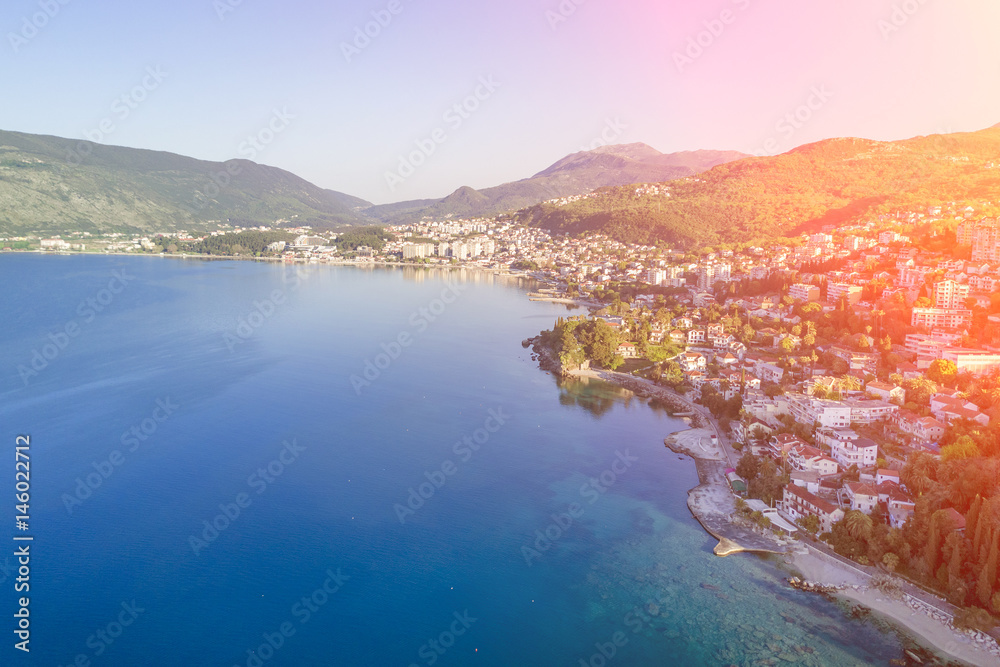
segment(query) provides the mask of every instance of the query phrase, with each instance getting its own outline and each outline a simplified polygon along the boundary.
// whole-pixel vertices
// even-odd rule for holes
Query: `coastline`
[[[870,586],[872,576],[858,568],[854,568],[806,544],[806,549],[797,551],[787,556],[784,563],[809,582],[819,582],[822,586],[838,588],[829,595],[864,607],[899,627],[915,641],[950,659],[957,659],[970,665],[986,667],[1000,663],[1000,648],[993,639],[983,634],[960,630],[951,625],[949,613],[939,608],[933,601],[927,602],[928,594],[915,595],[917,591],[904,582],[900,582],[900,591],[895,595]]]
[[[663,402],[673,410],[690,413],[693,427],[673,434],[663,441],[671,451],[692,457],[698,471],[700,484],[689,491],[687,504],[693,516],[711,536],[720,540],[714,551],[720,557],[744,551],[775,554],[783,559],[782,567],[837,598],[864,607],[898,628],[915,643],[925,647],[942,657],[978,667],[989,667],[1000,663],[1000,646],[989,636],[957,629],[951,623],[951,614],[941,608],[951,606],[899,580],[900,591],[897,598],[870,586],[871,574],[831,556],[804,540],[791,540],[788,545],[735,524],[729,520],[735,512],[735,500],[722,473],[725,467],[733,466],[735,453],[710,413],[670,389],[627,374],[601,369],[565,370],[538,344],[534,348],[541,368],[563,376],[603,380],[629,390],[638,396]],[[712,446],[709,437],[713,432],[718,436],[719,446]]]

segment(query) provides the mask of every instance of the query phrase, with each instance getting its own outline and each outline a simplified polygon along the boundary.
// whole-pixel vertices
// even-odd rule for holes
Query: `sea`
[[[694,463],[665,449],[663,437],[689,426],[662,408],[603,382],[561,381],[541,369],[521,342],[579,309],[528,299],[526,282],[477,270],[313,265],[158,257],[8,253],[0,257],[0,439],[6,452],[0,472],[0,606],[3,665],[242,666],[340,666],[887,665],[915,643],[906,634],[850,605],[792,589],[784,582],[791,572],[779,556],[713,556],[715,541],[691,518],[685,493],[698,483]],[[17,450],[31,472],[16,479]]]

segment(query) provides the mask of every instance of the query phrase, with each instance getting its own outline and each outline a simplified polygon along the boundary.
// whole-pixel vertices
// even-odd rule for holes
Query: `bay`
[[[520,343],[570,311],[565,306],[527,301],[527,287],[483,272],[314,266],[138,257],[6,255],[0,258],[2,286],[0,438],[11,446],[19,433],[31,435],[32,664],[70,664],[80,654],[96,665],[613,665],[888,664],[910,642],[885,624],[851,617],[841,605],[787,588],[779,561],[746,555],[721,559],[685,505],[686,491],[697,483],[694,465],[664,449],[663,438],[687,424],[604,383],[560,383],[540,369]],[[1,496],[13,500],[13,467],[0,481]],[[0,536],[13,545],[13,507]],[[3,654],[19,657],[8,641]]]

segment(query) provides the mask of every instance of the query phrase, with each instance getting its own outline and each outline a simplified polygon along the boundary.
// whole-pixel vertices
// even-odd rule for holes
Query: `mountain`
[[[748,157],[735,151],[698,151],[664,154],[642,143],[615,145],[571,154],[529,178],[477,191],[465,186],[441,200],[426,200],[374,206],[365,210],[365,214],[385,222],[398,224],[417,221],[424,217],[441,218],[451,215],[458,217],[486,216],[530,206],[553,199],[586,193],[600,187],[674,179],[700,173],[717,165]]]
[[[1000,201],[1000,125],[977,132],[935,135],[892,142],[881,142],[855,138],[832,139],[801,146],[779,156],[748,158],[720,165],[698,175],[674,180],[640,193],[638,186],[601,188],[590,197],[564,205],[542,204],[519,211],[519,219],[555,232],[577,233],[587,231],[603,232],[623,241],[646,243],[665,241],[687,247],[773,238],[856,219],[861,216],[900,210],[912,210],[959,201]]]
[[[240,223],[271,223],[282,218],[319,227],[369,222],[357,210],[371,206],[368,201],[316,186],[284,170],[244,160],[232,160],[226,163],[203,161],[166,152],[111,146],[49,136],[0,131],[0,232],[11,234],[30,231],[54,232],[77,230],[95,232],[120,231],[160,231],[205,228],[210,221],[229,220]]]

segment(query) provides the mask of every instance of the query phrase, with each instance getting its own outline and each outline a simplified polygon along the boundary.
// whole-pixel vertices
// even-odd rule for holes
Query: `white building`
[[[911,323],[913,327],[955,329],[965,328],[972,324],[972,311],[967,309],[913,308]]]
[[[835,428],[848,428],[851,424],[851,407],[840,402],[826,399],[818,399],[802,394],[788,395],[791,414],[796,421],[808,425],[818,422],[820,427]]]
[[[827,287],[827,301],[832,302],[837,302],[842,298],[846,298],[848,303],[853,305],[857,303],[861,300],[863,288],[858,286],[847,283],[829,283]]]
[[[970,287],[966,284],[961,284],[953,280],[947,279],[935,283],[933,289],[933,300],[934,308],[939,309],[955,309],[964,308],[965,303],[969,296]]]
[[[819,301],[820,295],[820,288],[815,285],[800,283],[792,285],[789,289],[789,295],[793,300],[808,302],[814,302]]]
[[[831,457],[846,469],[853,465],[857,466],[859,469],[876,465],[878,456],[878,448],[875,442],[867,438],[858,436],[852,439],[834,439],[831,444]]]

